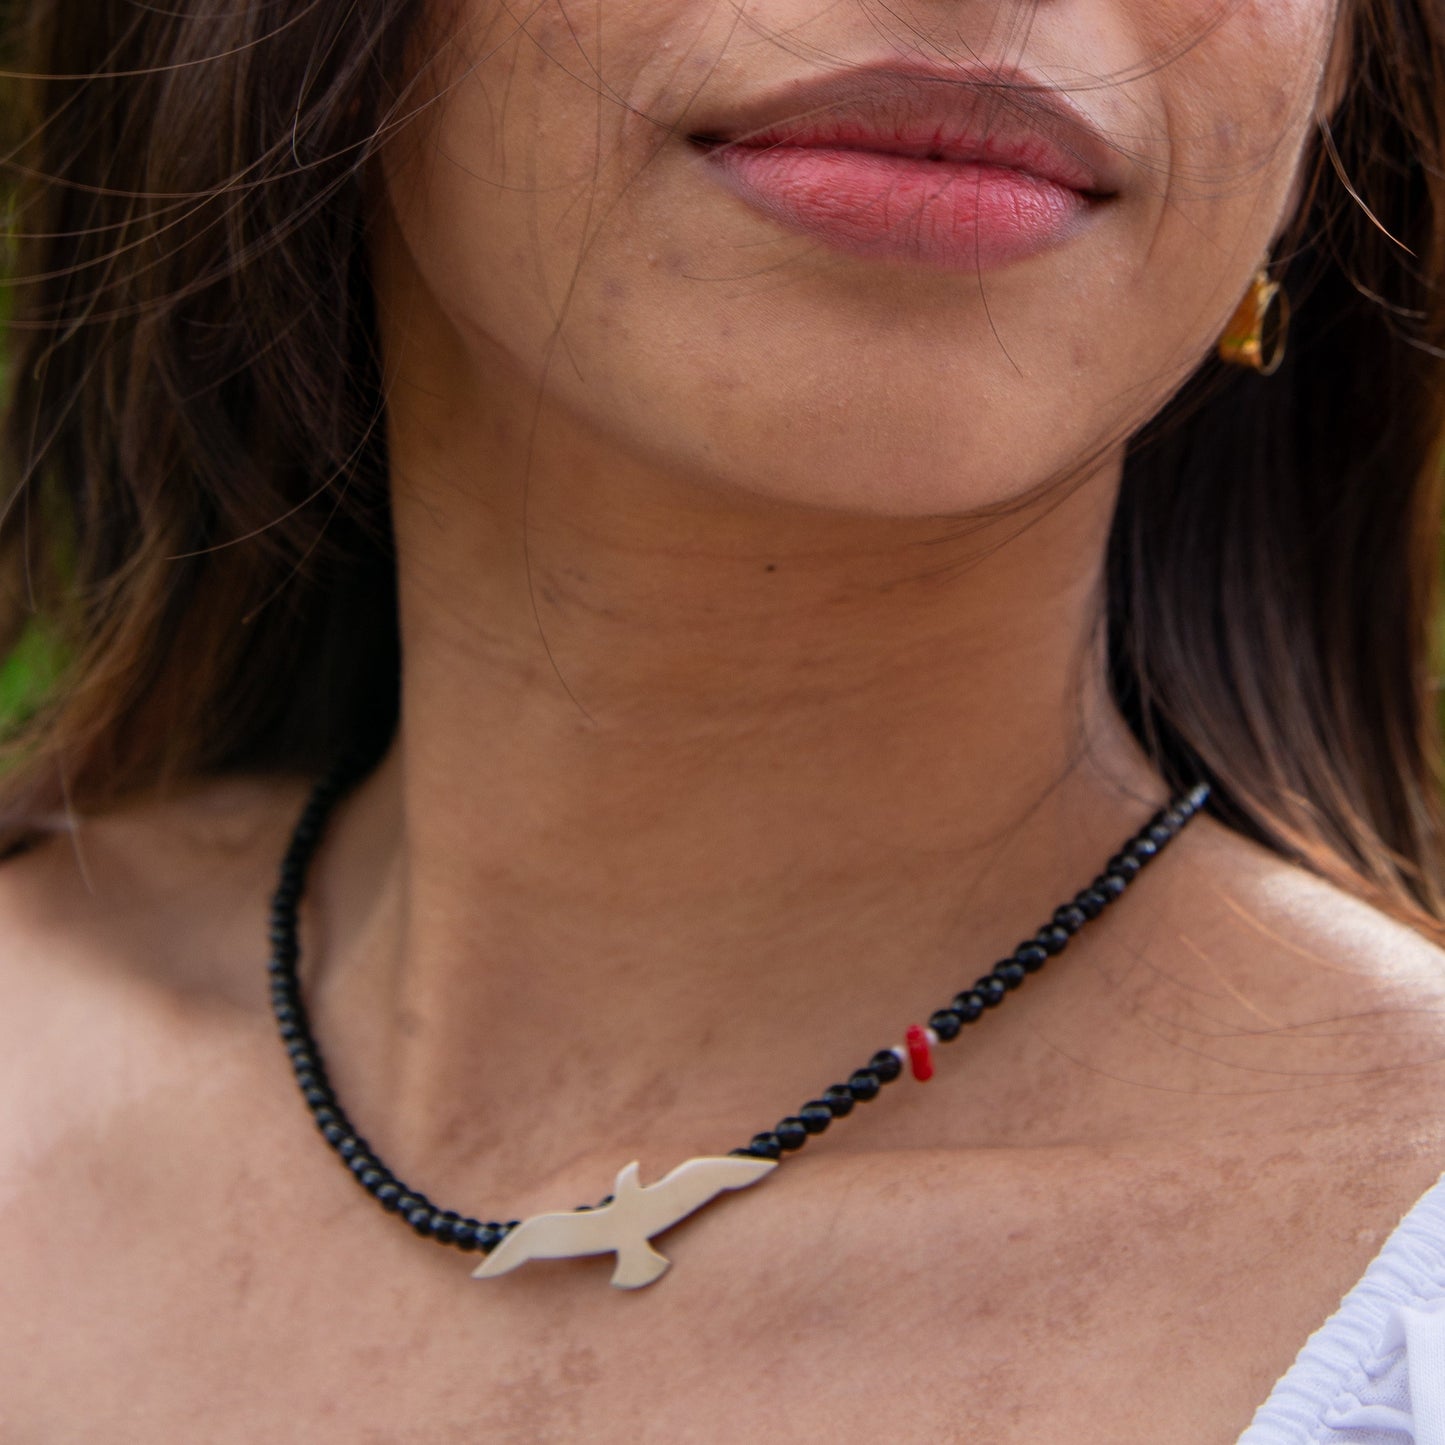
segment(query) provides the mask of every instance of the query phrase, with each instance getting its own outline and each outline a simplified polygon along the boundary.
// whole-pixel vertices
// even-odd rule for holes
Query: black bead
[[[1087,914],[1076,904],[1062,906],[1055,911],[1053,918],[1056,925],[1071,935],[1079,931],[1087,921]]]
[[[1062,952],[1069,942],[1069,935],[1067,931],[1057,925],[1050,925],[1040,930],[1035,941],[1051,956]]]
[[[1117,856],[1110,861],[1108,872],[1112,875],[1117,875],[1129,880],[1137,876],[1142,866],[1139,860],[1131,855],[1126,854]]]
[[[814,1100],[804,1105],[798,1112],[798,1117],[810,1134],[820,1134],[826,1130],[834,1116],[829,1104],[821,1100]]]
[[[412,1192],[405,1192],[399,1198],[397,1207],[400,1214],[409,1221],[409,1216],[417,1209],[428,1206],[428,1201]]]
[[[303,1096],[308,1105],[313,1111],[327,1107],[332,1103],[334,1096],[329,1088],[313,1087],[303,1091]]]
[[[1168,844],[1173,838],[1175,830],[1162,821],[1151,826],[1147,832],[1147,837],[1160,848]]]
[[[1023,982],[1027,975],[1024,966],[1016,961],[1011,960],[996,965],[992,974],[1003,984],[1006,989],[1015,989]]]
[[[765,1132],[754,1136],[748,1147],[755,1156],[775,1160],[779,1159],[783,1151],[781,1142],[776,1134],[771,1132]]]
[[[371,1193],[375,1194],[378,1188],[389,1179],[389,1175],[374,1158],[357,1176],[361,1185]]]
[[[975,989],[958,994],[953,1001],[951,1011],[958,1015],[962,1023],[971,1023],[983,1013],[986,1006],[982,997]]]
[[[784,1150],[791,1151],[801,1148],[807,1140],[808,1131],[802,1119],[796,1116],[788,1116],[780,1121],[774,1128],[773,1132]]]
[[[420,1205],[404,1215],[408,1223],[419,1236],[426,1237],[433,1236],[440,1221],[436,1213],[430,1206]]]
[[[472,1221],[459,1219],[452,1227],[451,1243],[457,1248],[463,1251],[472,1251],[478,1249],[477,1234],[477,1225]]]
[[[335,1146],[350,1135],[350,1132],[342,1122],[329,1122],[321,1126],[320,1131],[327,1142]]]
[[[1012,958],[1028,972],[1035,972],[1042,968],[1049,955],[1047,949],[1038,941],[1029,941],[1018,945]]]
[[[880,1085],[876,1074],[867,1069],[860,1069],[850,1076],[847,1086],[854,1099],[861,1102],[869,1101],[876,1097],[880,1090]]]
[[[823,1091],[822,1100],[829,1108],[835,1118],[846,1117],[853,1109],[855,1100],[847,1085],[836,1084],[828,1087]]]
[[[374,1196],[383,1207],[390,1212],[396,1212],[399,1208],[404,1191],[398,1183],[393,1181],[382,1184],[375,1189]]]
[[[333,1144],[337,1152],[344,1160],[348,1160],[358,1153],[368,1152],[364,1142],[353,1135],[347,1134]]]
[[[986,975],[975,982],[973,991],[978,993],[986,1007],[993,1007],[1000,1003],[1005,996],[1006,990],[1002,983],[991,975]]]
[[[882,1084],[887,1084],[896,1080],[901,1075],[902,1065],[897,1056],[890,1050],[882,1050],[875,1054],[869,1063],[868,1070],[876,1075]]]
[[[933,1029],[941,1042],[949,1042],[956,1038],[961,1030],[963,1021],[956,1012],[948,1009],[941,1009],[932,1014],[929,1019],[929,1027]]]
[[[479,1225],[475,1231],[475,1248],[483,1252],[490,1253],[505,1237],[506,1231],[499,1224],[488,1222]]]
[[[443,1211],[436,1217],[433,1234],[439,1243],[449,1245],[455,1242],[455,1230],[462,1222],[460,1216],[454,1211]]]
[[[319,1129],[323,1129],[328,1123],[342,1123],[341,1117],[334,1107],[328,1105],[313,1110],[313,1119]]]
[[[1080,892],[1075,899],[1075,903],[1086,918],[1091,920],[1099,916],[1106,906],[1108,901],[1104,894],[1095,887],[1091,887]]]
[[[1122,877],[1113,873],[1100,876],[1093,884],[1093,889],[1104,896],[1107,900],[1112,901],[1122,896],[1127,887],[1127,881]]]
[[[1156,857],[1159,851],[1159,845],[1147,836],[1142,836],[1132,841],[1127,850],[1127,856],[1133,858],[1142,864]]]

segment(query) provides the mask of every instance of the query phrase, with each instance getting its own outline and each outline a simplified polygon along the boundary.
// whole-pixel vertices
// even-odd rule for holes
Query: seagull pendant
[[[615,1288],[636,1289],[656,1281],[669,1267],[670,1261],[647,1242],[713,1200],[722,1192],[750,1187],[777,1167],[776,1161],[738,1157],[692,1159],[677,1167],[656,1184],[640,1187],[638,1162],[630,1163],[617,1174],[612,1201],[596,1208],[536,1215],[515,1226],[473,1273],[474,1278],[494,1278],[534,1259],[577,1258],[615,1252],[618,1260],[610,1282]]]

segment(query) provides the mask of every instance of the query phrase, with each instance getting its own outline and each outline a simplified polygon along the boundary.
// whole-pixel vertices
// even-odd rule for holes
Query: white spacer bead
[[[939,1045],[940,1039],[936,1031],[930,1027],[926,1027],[924,1031],[926,1037],[931,1048]]]
[[[889,1051],[897,1058],[901,1066],[907,1067],[909,1063],[909,1055],[905,1046],[893,1046]]]

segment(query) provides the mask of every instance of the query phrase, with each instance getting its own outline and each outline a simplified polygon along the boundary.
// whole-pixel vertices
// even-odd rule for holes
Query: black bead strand
[[[1210,793],[1209,785],[1201,784],[1180,795],[1150,817],[1146,824],[1109,860],[1103,873],[1069,902],[1059,906],[1034,937],[1019,944],[1012,955],[929,1018],[929,1025],[941,1044],[951,1042],[986,1011],[996,1007],[1029,976],[1065,950],[1077,934],[1123,894],[1147,863],[1158,857],[1188,821],[1205,807]],[[903,1065],[894,1049],[875,1052],[867,1065],[850,1076],[847,1083],[830,1087],[771,1132],[759,1135],[732,1154],[778,1159],[801,1148],[813,1134],[822,1133],[829,1123],[824,1110],[834,1119],[845,1117],[855,1104],[875,1099],[883,1086],[901,1077]],[[783,1139],[777,1131],[792,1125],[801,1126]]]
[[[278,885],[272,897],[269,931],[271,954],[268,966],[273,1012],[299,1088],[320,1133],[364,1189],[388,1212],[400,1213],[417,1232],[471,1251],[489,1252],[505,1237],[506,1227],[438,1210],[423,1196],[405,1187],[368,1145],[337,1100],[310,1025],[296,970],[299,960],[298,913],[309,865],[322,836],[326,818],[337,801],[366,770],[350,763],[316,786],[294,831],[280,870]]]

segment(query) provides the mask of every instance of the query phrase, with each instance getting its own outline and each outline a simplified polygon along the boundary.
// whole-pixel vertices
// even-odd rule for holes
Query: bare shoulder
[[[143,1060],[160,1060],[171,1041],[189,1036],[195,1024],[260,1011],[266,998],[257,956],[264,953],[266,892],[305,785],[286,779],[249,779],[201,783],[168,798],[135,803],[104,815],[55,825],[31,847],[0,865],[0,1095],[15,1113],[0,1108],[0,1160],[19,1128],[31,1139],[44,1130],[54,1082],[81,1075],[97,1082],[96,1098],[131,1086]]]
[[[227,923],[244,912],[255,936],[256,885],[271,875],[304,794],[304,784],[291,779],[247,778],[195,783],[167,797],[136,802],[97,816],[56,821],[30,848],[0,866],[0,988],[45,988],[48,977],[89,966],[224,991],[226,980],[212,962],[195,955],[192,927],[203,924],[216,942],[225,937]]]
[[[1359,1108],[1362,1120],[1378,1119],[1380,1108],[1407,1112],[1422,1123],[1445,1120],[1445,950],[1407,923],[1208,819],[1200,821],[1178,845],[1178,851],[1139,892],[1141,928],[1154,931],[1146,956],[1154,977],[1151,1020],[1173,1044],[1191,1052],[1214,1083],[1244,1092],[1288,1091],[1333,1110]],[[1445,1123],[1432,1146],[1445,1143]]]
[[[1424,1000],[1445,996],[1445,949],[1402,920],[1312,872],[1207,819],[1187,841],[1192,848],[1191,878],[1177,881],[1194,890],[1194,920],[1190,932],[1202,942],[1210,938],[1249,952],[1252,964],[1282,978],[1296,974],[1327,991],[1330,981],[1396,997],[1400,990],[1417,991]]]

